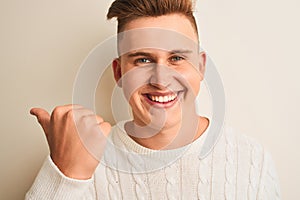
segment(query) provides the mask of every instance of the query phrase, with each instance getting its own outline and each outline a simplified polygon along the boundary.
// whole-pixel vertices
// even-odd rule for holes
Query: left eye
[[[185,58],[178,56],[173,56],[173,58],[172,56],[170,60],[173,62],[182,60]]]

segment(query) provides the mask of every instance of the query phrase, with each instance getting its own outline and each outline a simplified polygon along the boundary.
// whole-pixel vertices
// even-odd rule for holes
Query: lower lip
[[[173,106],[178,101],[179,95],[179,93],[176,98],[172,101],[168,102],[163,102],[163,103],[150,100],[147,95],[143,95],[145,99],[150,105],[160,108],[169,108]]]

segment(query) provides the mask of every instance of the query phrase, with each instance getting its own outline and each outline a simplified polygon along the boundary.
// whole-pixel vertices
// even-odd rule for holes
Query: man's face
[[[131,106],[135,123],[141,126],[144,126],[161,118],[163,114],[165,122],[163,127],[166,128],[180,124],[182,117],[182,110],[184,106],[194,107],[194,100],[200,89],[200,83],[203,79],[206,57],[205,53],[198,53],[198,37],[191,23],[185,16],[178,14],[174,14],[157,17],[148,17],[136,19],[125,25],[125,33],[121,38],[119,42],[119,48],[121,52],[121,56],[113,62],[114,76],[116,80],[122,87],[126,97],[128,99]]]

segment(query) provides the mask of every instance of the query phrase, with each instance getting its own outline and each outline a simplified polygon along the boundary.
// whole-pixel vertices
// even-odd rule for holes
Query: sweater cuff
[[[34,182],[31,188],[26,195],[26,199],[58,199],[62,200],[69,199],[75,200],[76,199],[83,199],[87,198],[89,199],[93,199],[92,191],[94,187],[94,176],[90,179],[86,180],[79,180],[70,178],[64,175],[58,168],[54,163],[49,155],[45,161]],[[83,196],[89,194],[90,197],[85,197]]]

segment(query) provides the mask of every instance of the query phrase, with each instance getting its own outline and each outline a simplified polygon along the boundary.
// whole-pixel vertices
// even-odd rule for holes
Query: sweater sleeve
[[[45,161],[34,182],[30,189],[25,196],[25,200],[56,200],[84,200],[86,199],[91,200],[96,199],[95,189],[94,184],[94,176],[90,179],[86,180],[78,180],[67,177],[61,172],[53,162],[49,155]]]
[[[270,154],[267,151],[264,156],[264,162],[262,170],[261,182],[259,190],[259,200],[279,200],[281,199],[281,195],[279,183],[279,179],[276,172],[275,166]]]

